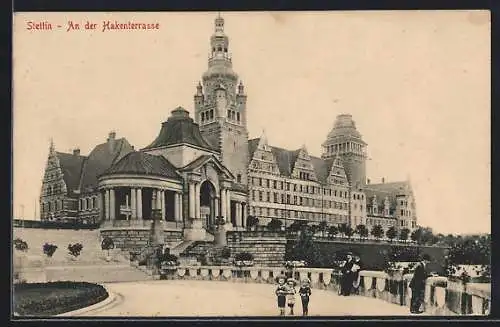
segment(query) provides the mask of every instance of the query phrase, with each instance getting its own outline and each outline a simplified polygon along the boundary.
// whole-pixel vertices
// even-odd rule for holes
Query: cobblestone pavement
[[[116,300],[109,305],[98,310],[85,313],[84,316],[138,316],[145,317],[200,316],[227,316],[231,317],[242,316],[277,316],[278,311],[276,298],[274,294],[275,286],[271,284],[251,284],[223,282],[189,281],[146,281],[142,282],[132,282],[110,283],[105,284],[107,289],[116,294]],[[409,308],[385,302],[377,299],[360,296],[340,297],[334,291],[313,290],[309,306],[310,316],[380,316],[388,315],[401,316],[409,315]],[[302,309],[299,296],[295,306],[295,315],[302,315]]]

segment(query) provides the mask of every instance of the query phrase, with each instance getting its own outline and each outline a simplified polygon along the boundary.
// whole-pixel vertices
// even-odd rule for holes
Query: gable
[[[332,164],[329,173],[329,180],[330,184],[332,184],[348,186],[348,182],[347,175],[344,168],[343,163],[340,157],[341,156],[337,156],[333,159]]]
[[[234,175],[216,158],[212,155],[202,155],[190,163],[182,168],[179,169],[179,171],[188,172],[192,172],[200,174],[207,174],[207,167],[209,166],[217,171],[221,174],[224,174],[225,177],[229,179],[234,179]]]
[[[277,161],[271,147],[267,143],[266,138],[260,138],[259,142],[257,147],[253,153],[250,162],[249,169],[256,171],[261,171],[266,173],[279,175],[280,171]]]
[[[294,156],[295,154],[295,160],[293,163],[292,176],[299,179],[305,179],[317,181],[316,173],[312,164],[311,159],[304,146],[299,150],[295,151]],[[309,177],[308,178],[304,178],[304,174]]]

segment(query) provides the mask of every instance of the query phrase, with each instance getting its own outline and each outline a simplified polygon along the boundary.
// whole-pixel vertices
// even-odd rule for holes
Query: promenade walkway
[[[196,316],[226,316],[230,317],[255,316],[276,316],[278,311],[276,298],[274,294],[275,286],[270,284],[257,284],[235,283],[209,281],[161,281],[106,283],[105,287],[116,295],[116,300],[104,307],[97,310],[84,313],[83,316],[129,316],[151,317]],[[409,315],[408,308],[385,302],[377,299],[358,296],[342,297],[331,291],[313,290],[310,303],[310,316],[382,316],[386,315],[401,316]],[[302,311],[298,295],[295,311],[295,315],[301,315]]]

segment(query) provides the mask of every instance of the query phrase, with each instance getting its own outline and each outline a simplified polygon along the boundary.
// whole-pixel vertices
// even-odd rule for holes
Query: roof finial
[[[50,141],[50,147],[49,149],[50,153],[54,153],[55,149],[53,138],[51,136]]]

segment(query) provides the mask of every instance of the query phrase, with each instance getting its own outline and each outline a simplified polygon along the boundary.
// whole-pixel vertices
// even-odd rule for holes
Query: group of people
[[[283,276],[278,276],[277,280],[278,286],[275,292],[277,297],[278,307],[280,311],[280,315],[284,317],[285,313],[286,306],[287,304],[290,310],[289,314],[294,315],[295,298],[297,292],[295,288],[296,286],[296,281],[294,278]],[[303,316],[308,316],[308,309],[309,299],[312,293],[311,290],[310,281],[308,278],[304,278],[301,282],[298,292],[301,298]]]
[[[420,309],[423,303],[425,287],[425,281],[429,275],[427,272],[427,265],[431,260],[429,256],[424,254],[416,265],[413,275],[409,285],[412,291],[410,310],[411,313],[423,313]],[[295,300],[297,292],[296,290],[297,282],[293,277],[293,271],[288,273],[289,276],[281,275],[276,278],[278,285],[275,292],[277,299],[279,311],[281,316],[286,315],[286,305],[290,309],[289,314],[294,315]],[[361,269],[361,265],[359,256],[353,256],[353,253],[347,253],[347,259],[341,269],[341,276],[339,294],[343,296],[349,296],[354,288],[356,290],[359,285],[359,272]],[[309,312],[308,308],[309,304],[309,300],[312,293],[311,288],[311,283],[308,278],[304,278],[301,282],[298,292],[300,296],[302,304],[302,312],[303,316],[307,316]]]

